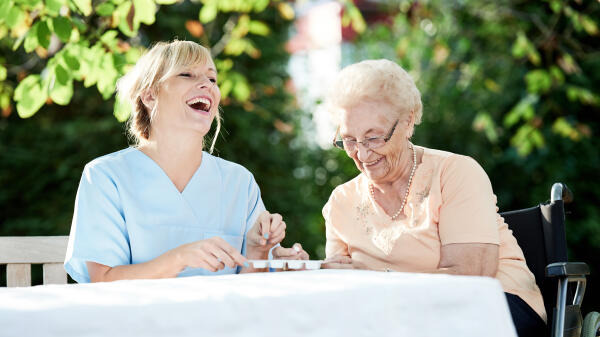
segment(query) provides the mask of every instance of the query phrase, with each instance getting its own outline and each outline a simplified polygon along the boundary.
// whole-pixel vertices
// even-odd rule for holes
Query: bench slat
[[[43,284],[67,284],[67,275],[64,268],[63,263],[48,263],[43,265]]]
[[[8,264],[6,269],[7,271],[7,287],[26,287],[31,286],[31,264]]]

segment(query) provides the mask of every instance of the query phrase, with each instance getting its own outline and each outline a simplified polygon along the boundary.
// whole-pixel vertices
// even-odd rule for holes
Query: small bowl
[[[268,261],[266,260],[251,260],[250,263],[252,263],[253,267],[256,268],[266,268],[268,265]]]
[[[270,260],[269,263],[271,268],[274,268],[279,269],[284,268],[285,264],[285,261],[283,260]]]
[[[305,261],[305,265],[306,269],[313,270],[320,269],[321,265],[321,261]]]
[[[302,269],[304,264],[304,261],[300,260],[289,260],[288,262],[287,260],[288,268],[293,269]]]

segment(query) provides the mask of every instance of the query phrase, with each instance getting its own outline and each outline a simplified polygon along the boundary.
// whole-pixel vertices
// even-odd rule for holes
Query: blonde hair
[[[138,60],[134,67],[125,75],[117,81],[117,95],[119,100],[130,103],[132,109],[128,124],[128,132],[138,145],[150,137],[151,125],[156,113],[156,108],[149,112],[142,100],[142,96],[148,91],[156,96],[161,85],[164,81],[182,68],[212,61],[210,50],[194,42],[175,40],[171,42],[158,42]],[[217,125],[210,149],[212,154],[221,127],[222,119],[218,108],[216,114]]]
[[[378,60],[367,60],[345,67],[338,75],[326,100],[329,111],[334,115],[337,108],[351,108],[363,100],[367,99],[376,100],[383,100],[397,108],[399,117],[412,113],[415,126],[421,122],[422,112],[421,95],[410,75],[404,69],[394,62],[384,59]]]

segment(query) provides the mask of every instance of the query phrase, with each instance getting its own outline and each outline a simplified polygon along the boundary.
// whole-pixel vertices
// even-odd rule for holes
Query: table
[[[110,283],[35,286],[27,288],[0,288],[0,336],[18,337],[23,336],[101,336],[106,337],[129,336],[283,336],[461,336],[512,337],[516,336],[505,297],[499,282],[493,278],[428,274],[343,270],[318,270],[217,276],[211,277],[203,276],[156,280],[119,281]]]

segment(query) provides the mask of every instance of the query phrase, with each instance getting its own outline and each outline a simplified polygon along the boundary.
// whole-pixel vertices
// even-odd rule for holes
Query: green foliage
[[[13,97],[20,117],[32,117],[42,106],[41,97],[50,98],[48,102],[66,105],[70,103],[73,95],[73,81],[82,81],[85,87],[95,86],[105,100],[112,97],[117,79],[124,74],[125,69],[136,61],[140,54],[137,50],[131,53],[132,42],[126,40],[138,36],[141,25],[151,25],[155,23],[158,6],[174,5],[177,1],[165,0],[106,0],[95,4],[90,0],[51,0],[44,2],[38,0],[16,1],[8,0],[0,4],[0,30],[5,30],[9,37],[4,42],[11,41],[15,52],[22,46],[25,53],[30,54],[35,51],[38,56],[36,69],[40,75],[39,85],[32,85],[31,81],[19,83],[17,87],[26,86],[21,92],[33,88],[38,98],[32,103],[28,94]],[[248,1],[223,1],[207,0],[199,7],[195,8],[202,23],[212,24],[219,13],[228,15],[221,40],[216,43],[216,55],[220,53],[233,56],[239,56],[244,53],[254,58],[260,57],[260,52],[249,35],[269,36],[271,30],[266,23],[250,17],[265,11],[271,2],[262,0]],[[248,100],[250,94],[246,78],[239,72],[230,72],[235,78],[230,80],[230,90],[236,99],[242,102]],[[126,118],[121,107],[114,105],[114,113],[121,120]],[[59,40],[51,46],[51,37],[55,37]],[[73,58],[80,60],[74,65]],[[226,75],[222,80],[228,83]],[[74,73],[69,77],[64,73]]]

